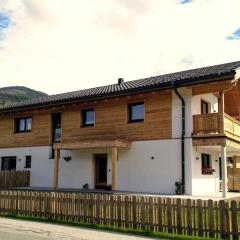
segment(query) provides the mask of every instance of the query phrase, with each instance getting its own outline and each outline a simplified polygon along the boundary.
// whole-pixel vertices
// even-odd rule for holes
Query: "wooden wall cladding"
[[[15,147],[36,146],[40,146],[49,145],[50,143],[50,114],[46,112],[45,113],[41,112],[30,112],[32,113],[22,115],[18,115],[18,117],[21,116],[32,116],[32,130],[31,132],[21,133],[15,133],[14,130],[14,122],[15,116],[13,115],[0,116],[0,147]]]
[[[171,90],[165,90],[163,91],[153,92],[99,100],[88,102],[77,103],[50,108],[37,111],[33,110],[23,114],[19,113],[17,116],[27,116],[31,115],[33,119],[32,127],[32,131],[28,133],[14,133],[14,119],[17,115],[9,114],[0,116],[0,147],[15,147],[49,145],[51,144],[51,112],[62,112],[62,142],[72,142],[84,140],[102,140],[122,138],[132,140],[151,140],[171,138],[172,114],[172,94]],[[137,123],[127,123],[128,111],[127,107],[128,103],[140,102],[144,100],[145,106],[145,121]],[[95,127],[81,127],[81,110],[92,106],[95,110]]]
[[[106,139],[125,138],[133,141],[136,140],[143,140],[158,139],[171,138],[171,129],[172,123],[171,118],[172,94],[170,90],[160,91],[160,92],[140,94],[140,95],[110,99],[106,101],[97,102],[94,104],[89,104],[89,107],[95,107],[95,127],[80,127],[81,121],[81,106],[74,110],[65,110],[63,116],[63,133],[62,137],[64,142],[95,139]],[[136,123],[128,123],[128,111],[127,107],[128,103],[140,102],[144,100],[145,108],[145,121]]]

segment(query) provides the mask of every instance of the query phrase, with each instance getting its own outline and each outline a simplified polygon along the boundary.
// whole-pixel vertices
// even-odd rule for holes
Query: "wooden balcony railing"
[[[219,128],[219,117],[218,113],[209,113],[211,114],[207,114],[193,115],[193,135],[203,135],[214,134],[218,134],[220,133]],[[228,136],[235,139],[240,141],[240,122],[234,118],[225,113],[224,116],[224,133]]]
[[[225,133],[226,135],[239,141],[240,141],[240,122],[234,118],[230,116],[227,114],[225,114],[224,123],[224,127]]]
[[[218,113],[210,113],[212,114],[207,114],[193,115],[193,135],[200,135],[211,134],[215,134],[219,132],[218,119]]]

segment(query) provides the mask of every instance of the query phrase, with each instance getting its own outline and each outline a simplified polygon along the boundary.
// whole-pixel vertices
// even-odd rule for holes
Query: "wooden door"
[[[96,154],[95,157],[95,188],[98,189],[106,189],[107,187],[107,154]]]

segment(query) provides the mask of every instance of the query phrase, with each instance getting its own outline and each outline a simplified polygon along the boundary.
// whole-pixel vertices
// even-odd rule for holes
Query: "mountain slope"
[[[29,99],[42,96],[44,96],[48,95],[42,92],[38,91],[22,86],[11,86],[13,87],[8,87],[0,88],[0,103],[1,105],[15,103],[13,102],[17,102]]]

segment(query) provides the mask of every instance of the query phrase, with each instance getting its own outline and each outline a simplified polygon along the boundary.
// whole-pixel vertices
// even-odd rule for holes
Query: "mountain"
[[[9,104],[25,100],[29,100],[27,99],[43,96],[48,96],[45,93],[38,91],[22,86],[12,86],[10,87],[6,87],[0,88],[0,105]]]

